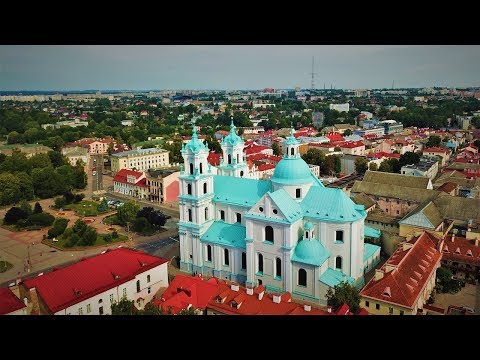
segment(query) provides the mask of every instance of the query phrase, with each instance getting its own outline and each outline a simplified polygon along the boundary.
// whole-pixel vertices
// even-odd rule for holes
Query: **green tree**
[[[56,197],[54,200],[54,207],[58,209],[64,208],[67,204],[64,196],[59,196],[61,197]]]
[[[19,134],[18,132],[14,131],[13,131],[9,133],[7,139],[8,144],[22,144],[25,142],[25,138],[23,134]]]
[[[344,131],[343,136],[348,136],[353,134],[352,130],[350,129],[348,129]]]
[[[332,306],[335,310],[339,308],[342,304],[347,304],[352,312],[355,314],[360,311],[360,297],[359,292],[355,286],[351,285],[346,282],[342,282],[341,284],[334,286],[334,288],[329,288],[326,295],[327,301],[327,305]]]
[[[355,161],[355,169],[358,174],[363,174],[367,171],[368,167],[368,160],[365,158],[361,157],[357,157]]]
[[[198,315],[195,312],[195,310],[193,306],[192,306],[187,309],[183,309],[176,314],[177,315]]]
[[[28,214],[23,210],[18,207],[11,207],[6,213],[4,217],[4,222],[7,226],[8,225],[16,224],[19,220],[28,218]]]
[[[435,135],[431,135],[428,139],[427,143],[425,145],[426,148],[435,147],[436,147],[440,146],[441,142],[441,138],[440,137]]]
[[[411,164],[418,164],[420,161],[420,154],[412,152],[406,152],[400,156],[399,163],[400,167],[403,166]]]
[[[36,154],[29,159],[30,165],[32,169],[37,168],[42,168],[53,167],[50,158],[47,154]]]
[[[144,217],[139,217],[133,220],[132,227],[133,231],[144,235],[149,234],[154,231],[151,225],[148,220]]]
[[[25,172],[29,173],[31,169],[30,163],[25,154],[16,149],[14,149],[11,156],[8,156],[5,160],[0,166],[0,172],[4,171],[7,172]]]
[[[128,300],[125,296],[118,302],[114,301],[111,305],[112,316],[113,315],[133,315],[135,314],[134,309],[134,301],[132,300]]]
[[[42,213],[43,211],[42,206],[38,203],[40,202],[36,202],[34,206],[33,213],[37,214],[38,213]]]
[[[55,172],[53,168],[37,168],[32,170],[32,181],[35,193],[35,194],[41,198],[47,198],[52,197],[56,195],[65,191],[65,182],[63,178]]]
[[[86,230],[87,228],[87,226],[85,222],[81,219],[77,219],[73,226],[72,227],[72,231],[80,236],[82,236]]]
[[[4,172],[6,173],[0,173],[0,205],[5,205],[15,203],[20,200],[23,196],[19,185],[15,176],[10,173]]]
[[[436,277],[436,283],[437,283],[436,287],[439,292],[448,293],[452,293],[452,294],[456,293],[461,289],[461,285],[459,280],[454,279],[452,272],[448,269],[443,267],[437,268]]]
[[[137,216],[137,214],[140,209],[140,207],[136,202],[132,201],[126,201],[122,206],[118,207],[117,211],[117,215],[119,222],[123,225],[125,225],[130,226]]]
[[[44,227],[45,226],[49,226],[53,224],[55,220],[55,217],[49,213],[43,212],[44,213],[40,213],[29,215],[28,219],[31,224],[31,225],[35,225]]]
[[[309,164],[317,165],[320,166],[320,170],[322,170],[322,168],[325,164],[325,155],[321,150],[317,149],[309,149],[306,154],[302,155],[303,160]]]
[[[26,213],[30,216],[33,212],[32,207],[29,202],[25,200],[21,200],[19,204],[19,207]]]
[[[20,188],[20,192],[21,192],[23,198],[27,200],[30,200],[34,198],[34,192],[33,183],[30,175],[29,175],[25,172],[18,172],[16,173],[15,174],[16,180]]]
[[[373,171],[377,171],[378,169],[378,165],[375,163],[373,162],[369,164],[369,170]]]
[[[68,163],[65,158],[60,152],[56,151],[50,151],[47,153],[48,155],[52,165],[56,168],[66,164]]]
[[[94,245],[97,239],[97,232],[95,228],[91,226],[87,226],[81,237],[81,240],[80,245],[86,246],[90,246]]]
[[[276,156],[281,156],[282,154],[280,147],[278,143],[279,142],[273,142],[272,145],[273,154]]]
[[[67,219],[61,218],[57,218],[54,223],[52,228],[48,230],[48,237],[51,238],[57,237],[63,234],[65,231],[67,227],[69,220]]]

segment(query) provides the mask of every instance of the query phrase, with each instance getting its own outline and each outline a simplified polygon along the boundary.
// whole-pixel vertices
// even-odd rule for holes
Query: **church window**
[[[281,259],[277,257],[276,260],[276,267],[275,276],[281,278],[282,274],[282,272]]]
[[[307,273],[305,269],[301,268],[298,272],[298,285],[301,286],[307,286]]]
[[[263,207],[260,206],[259,209],[260,212],[263,212]]]
[[[199,166],[200,166],[200,174],[203,174],[203,165],[201,162]]]
[[[207,206],[205,209],[205,220],[208,220],[209,218],[209,209]]]
[[[190,209],[188,209],[188,221],[191,222],[192,222],[192,210]]]
[[[293,157],[294,153],[294,149],[292,146],[291,150],[291,154]]]
[[[298,188],[296,190],[296,198],[301,198],[301,190],[302,189]]]
[[[225,211],[224,210],[220,210],[220,218],[221,220],[225,220]]]
[[[241,269],[245,270],[246,268],[246,264],[247,260],[246,257],[246,253],[244,252],[242,252],[241,267]]]
[[[276,214],[278,213],[278,210],[277,209],[273,209],[273,213]]]
[[[189,168],[191,176],[192,174],[193,176],[193,163],[190,163]]]
[[[237,161],[237,165],[240,161],[239,160],[239,155],[238,153],[236,157]]]
[[[207,192],[207,183],[204,183],[203,186],[203,193],[206,194]]]
[[[187,186],[187,193],[188,195],[192,195],[192,186],[193,185],[189,184]]]
[[[263,273],[263,255],[259,253],[258,256],[258,271],[259,273]]]
[[[228,164],[231,164],[232,162],[231,156],[232,155],[228,154]]]
[[[207,245],[207,261],[211,262],[212,260],[212,249],[211,245]]]
[[[274,242],[274,232],[272,227],[270,226],[266,226],[265,229],[265,241]]]
[[[335,260],[335,268],[339,270],[342,270],[342,258],[339,256],[337,256]]]
[[[241,214],[240,213],[236,213],[236,221],[237,223],[241,223]]]
[[[335,241],[339,242],[343,242],[344,240],[343,235],[344,237],[344,232],[341,230],[337,230],[336,233],[335,237]]]
[[[243,177],[244,175],[244,171],[240,171],[240,176]]]
[[[224,249],[224,265],[228,266],[229,264],[229,251],[228,249]]]

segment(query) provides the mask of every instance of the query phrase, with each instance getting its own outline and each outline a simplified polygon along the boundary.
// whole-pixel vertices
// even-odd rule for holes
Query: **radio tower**
[[[314,82],[314,76],[316,73],[314,71],[314,58],[312,55],[312,70],[310,74],[311,76],[311,90],[314,90],[315,87]]]

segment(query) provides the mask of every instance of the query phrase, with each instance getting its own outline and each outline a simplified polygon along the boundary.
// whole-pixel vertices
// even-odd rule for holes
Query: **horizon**
[[[396,89],[435,87],[448,88],[463,88],[478,87],[480,83],[480,72],[476,69],[480,59],[480,45],[450,45],[314,45],[109,45],[0,45],[0,91],[47,91],[58,92],[102,89],[106,90],[153,91],[148,89],[211,91],[251,90],[267,88],[282,89],[293,89],[297,86],[304,90],[311,89],[312,57],[315,86],[315,90],[342,89],[390,89],[393,81]]]

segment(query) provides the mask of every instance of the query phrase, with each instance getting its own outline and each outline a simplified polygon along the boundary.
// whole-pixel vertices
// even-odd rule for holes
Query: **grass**
[[[0,273],[1,273],[5,272],[13,267],[14,266],[10,263],[6,261],[1,260],[0,263]]]
[[[107,217],[106,216],[103,220],[104,223],[108,225],[119,225],[119,221],[117,215],[115,214],[112,215]]]
[[[118,234],[118,238],[113,239],[111,242],[106,242],[103,236],[108,234],[98,234],[96,240],[94,244],[90,246],[80,246],[68,247],[64,245],[69,241],[60,237],[58,242],[53,243],[51,239],[44,240],[43,243],[50,245],[63,250],[71,250],[86,249],[94,247],[112,244],[118,242],[122,242],[127,240],[127,236],[122,234]]]
[[[82,200],[82,201],[76,204],[72,204],[66,205],[64,209],[67,210],[74,210],[78,216],[95,216],[109,212],[111,210],[107,209],[106,211],[100,212],[98,211],[98,207],[100,204],[100,202],[91,201],[87,200]]]

